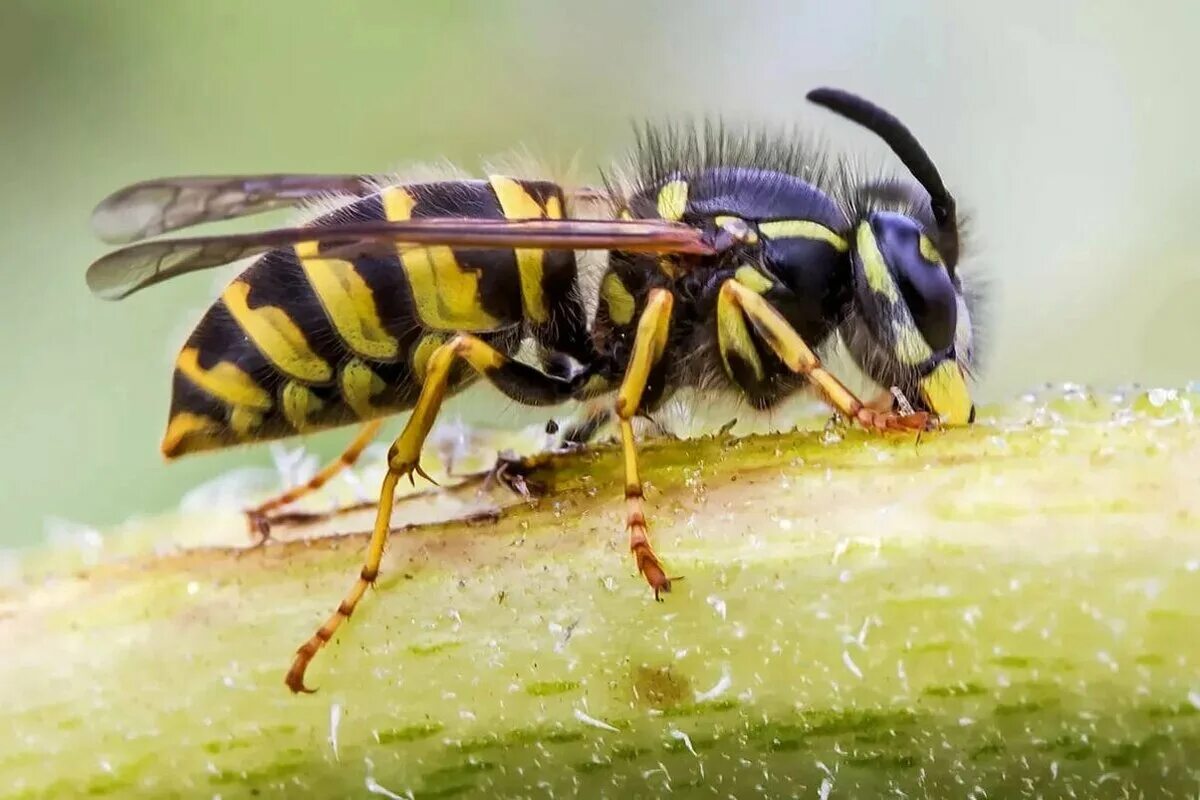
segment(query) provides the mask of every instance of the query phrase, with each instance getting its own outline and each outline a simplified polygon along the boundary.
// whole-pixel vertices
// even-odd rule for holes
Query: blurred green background
[[[1193,2],[1012,2],[803,3],[485,2],[64,2],[6,0],[0,7],[0,210],[3,388],[0,392],[0,504],[8,511],[0,546],[39,541],[48,516],[102,525],[173,506],[186,489],[238,465],[270,463],[264,447],[199,457],[164,466],[156,449],[165,419],[172,357],[219,284],[214,273],[183,278],[116,305],[91,298],[82,279],[87,264],[105,250],[88,231],[89,210],[103,195],[127,182],[168,174],[277,171],[374,171],[444,157],[473,168],[480,158],[524,145],[560,164],[577,155],[586,172],[624,150],[633,118],[704,115],[815,127],[871,164],[891,164],[876,141],[802,102],[805,90],[824,83],[854,89],[894,110],[917,131],[972,218],[972,258],[990,278],[992,293],[984,397],[1004,397],[1040,381],[1176,384],[1196,377],[1200,272],[1194,258],[1200,170],[1197,146],[1200,6]],[[324,435],[314,445],[331,453],[342,436]]]

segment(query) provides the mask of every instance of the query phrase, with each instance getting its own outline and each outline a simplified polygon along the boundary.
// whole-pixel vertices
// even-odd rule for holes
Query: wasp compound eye
[[[871,216],[870,224],[877,249],[916,328],[933,352],[945,351],[953,345],[957,322],[957,294],[953,283],[930,239],[911,218],[888,212],[880,212]]]

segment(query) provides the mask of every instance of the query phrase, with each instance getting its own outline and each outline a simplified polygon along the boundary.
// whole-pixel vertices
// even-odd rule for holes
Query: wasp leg
[[[615,411],[618,418],[624,458],[627,513],[626,527],[629,533],[629,545],[638,569],[652,588],[656,599],[660,599],[660,593],[670,592],[671,584],[649,542],[643,499],[643,489],[638,470],[636,447],[633,434],[632,421],[638,410],[651,370],[661,358],[666,345],[674,297],[667,290],[655,289],[650,294],[645,308],[639,320],[631,357],[615,401]]]
[[[737,306],[751,323],[755,330],[787,366],[796,373],[805,375],[821,392],[830,405],[843,415],[870,430],[924,430],[929,422],[929,415],[923,412],[901,415],[890,410],[882,411],[864,404],[840,381],[825,369],[818,358],[782,315],[760,295],[732,278],[723,284],[720,291],[722,299]]]
[[[294,502],[319,489],[341,472],[355,464],[362,453],[375,437],[384,420],[373,420],[363,425],[355,438],[337,458],[326,465],[304,484],[287,490],[246,511],[251,534],[260,537],[256,545],[263,545],[270,537],[270,513]]]
[[[446,394],[453,366],[460,359],[514,400],[529,405],[546,405],[564,401],[570,397],[576,386],[575,382],[547,375],[528,365],[512,360],[475,336],[459,334],[430,354],[420,396],[403,431],[390,448],[388,455],[388,470],[383,479],[377,513],[364,564],[358,577],[335,611],[325,622],[297,651],[284,682],[294,692],[311,692],[304,684],[304,675],[308,665],[345,620],[349,619],[367,590],[377,579],[390,526],[396,487],[401,478],[415,473],[429,479],[419,465],[420,452]]]
[[[588,404],[582,417],[571,422],[565,429],[561,438],[560,448],[567,451],[581,449],[594,440],[610,419],[612,413],[610,405],[606,402],[600,401],[593,401]]]

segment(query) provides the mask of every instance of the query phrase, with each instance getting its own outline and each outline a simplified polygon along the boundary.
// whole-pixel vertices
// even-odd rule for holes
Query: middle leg
[[[245,511],[252,534],[257,534],[259,538],[258,544],[264,544],[270,537],[271,513],[302,498],[324,486],[329,480],[355,464],[363,451],[375,437],[383,423],[383,420],[374,420],[364,424],[355,438],[335,460],[326,465],[304,484],[287,489],[252,508]]]
[[[661,359],[668,337],[673,297],[668,290],[656,289],[651,291],[637,327],[631,357],[615,401],[615,411],[618,419],[624,458],[627,517],[626,525],[629,533],[629,545],[638,569],[652,588],[656,599],[660,599],[660,594],[670,591],[671,583],[650,544],[644,509],[643,486],[639,475],[632,420],[637,413],[652,369]]]

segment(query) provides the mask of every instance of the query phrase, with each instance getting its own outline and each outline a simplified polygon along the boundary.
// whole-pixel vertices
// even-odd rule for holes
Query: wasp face
[[[958,278],[950,272],[924,227],[913,217],[889,211],[875,211],[860,221],[852,236],[853,306],[842,335],[861,368],[882,386],[899,388],[914,404],[938,415],[944,425],[962,425],[972,421],[974,410],[965,380],[971,352],[971,329],[969,313]]]

